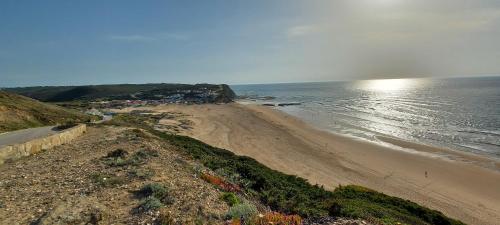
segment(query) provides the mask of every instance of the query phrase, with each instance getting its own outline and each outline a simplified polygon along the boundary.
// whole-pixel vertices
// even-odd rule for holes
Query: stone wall
[[[11,161],[40,152],[40,151],[49,149],[55,146],[67,143],[86,132],[86,124],[81,124],[63,131],[59,133],[55,134],[42,138],[32,140],[24,143],[11,145],[0,148],[0,166],[5,162]]]

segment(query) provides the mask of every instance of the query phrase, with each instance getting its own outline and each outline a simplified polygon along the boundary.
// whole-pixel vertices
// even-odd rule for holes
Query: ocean
[[[473,153],[500,159],[500,77],[479,77],[477,78],[457,78],[435,79],[426,78],[408,79],[361,80],[361,81],[268,84],[242,85],[232,85],[231,88],[240,96],[251,96],[251,100],[257,104],[300,103],[300,105],[274,106],[278,109],[295,116],[317,127],[331,132],[350,136],[384,144],[378,137],[383,136],[391,136],[408,141]]]

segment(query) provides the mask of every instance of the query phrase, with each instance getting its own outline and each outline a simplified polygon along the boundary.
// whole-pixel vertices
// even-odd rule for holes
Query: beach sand
[[[312,184],[319,184],[328,189],[333,189],[339,185],[353,184],[360,185],[394,196],[410,200],[442,212],[451,217],[459,219],[468,224],[500,224],[500,173],[498,169],[498,162],[480,157],[454,151],[412,143],[387,137],[378,137],[389,143],[405,148],[414,149],[408,152],[353,138],[319,130],[294,117],[274,109],[256,105],[244,105],[235,103],[223,105],[166,105],[146,108],[160,112],[181,112],[191,116],[187,117],[194,122],[193,128],[183,133],[209,144],[232,151],[237,154],[249,156],[273,169],[305,178]],[[447,155],[447,158],[436,156],[436,153]],[[489,165],[489,169],[479,165]]]

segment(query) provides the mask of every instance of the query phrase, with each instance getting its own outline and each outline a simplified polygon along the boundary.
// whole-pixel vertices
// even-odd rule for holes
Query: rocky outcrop
[[[55,146],[61,145],[69,142],[79,136],[86,132],[86,124],[81,124],[63,131],[59,133],[55,134],[42,138],[32,140],[24,143],[12,145],[7,146],[0,148],[0,166],[5,162],[11,161],[40,152],[40,151],[49,149]]]

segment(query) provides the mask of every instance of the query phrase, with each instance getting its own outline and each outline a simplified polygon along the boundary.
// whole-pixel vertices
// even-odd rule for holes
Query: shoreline
[[[232,104],[222,105],[165,105],[141,108],[161,112],[183,112],[194,124],[193,128],[182,133],[200,140],[214,146],[229,150],[237,154],[251,157],[273,169],[305,178],[311,183],[322,185],[328,189],[333,189],[339,185],[354,184],[364,186],[394,196],[400,197],[443,212],[449,216],[470,224],[494,224],[500,220],[500,172],[470,163],[479,160],[474,157],[459,154],[456,158],[465,160],[447,160],[396,150],[386,147],[317,129],[297,118],[275,109],[254,105]],[[431,152],[436,151],[445,152],[447,150],[443,149],[395,140],[388,140],[399,145],[416,147]],[[446,152],[451,154],[457,151]]]

